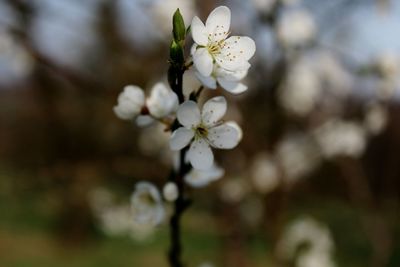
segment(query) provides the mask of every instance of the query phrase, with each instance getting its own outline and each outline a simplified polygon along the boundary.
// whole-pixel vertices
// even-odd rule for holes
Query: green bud
[[[174,14],[173,17],[173,35],[175,42],[179,43],[180,42],[185,40],[186,31],[185,28],[185,24],[182,16],[179,10],[180,9],[177,9]]]
[[[182,64],[184,61],[184,52],[182,47],[178,42],[174,41],[172,41],[170,48],[170,59],[171,59],[173,63],[178,64]]]

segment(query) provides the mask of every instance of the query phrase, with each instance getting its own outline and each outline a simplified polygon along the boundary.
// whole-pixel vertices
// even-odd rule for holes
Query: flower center
[[[221,46],[220,48],[219,43],[213,43],[209,45],[208,48],[209,53],[213,55],[216,54],[218,54],[220,52]]]
[[[205,126],[201,125],[199,125],[195,130],[195,136],[198,138],[206,138],[208,135],[208,130]]]

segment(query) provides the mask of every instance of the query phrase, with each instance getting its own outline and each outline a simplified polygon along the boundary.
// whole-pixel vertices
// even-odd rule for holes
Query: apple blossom
[[[158,82],[152,87],[150,95],[146,100],[146,106],[150,115],[142,115],[137,118],[136,123],[140,126],[145,126],[150,124],[156,119],[161,119],[175,113],[177,109],[179,104],[177,96],[174,92],[167,87],[164,83]]]
[[[145,104],[145,98],[143,90],[139,87],[133,85],[125,86],[123,92],[119,94],[118,99],[118,103],[113,109],[117,117],[124,120],[130,120],[134,118],[139,115],[141,111]]]
[[[250,65],[248,61],[255,53],[255,43],[250,37],[232,36],[228,38],[231,18],[231,13],[228,7],[224,6],[220,6],[212,11],[207,19],[205,26],[202,21],[196,16],[193,19],[191,25],[192,36],[195,43],[192,51],[193,63],[198,72],[203,76],[208,76],[212,75],[214,63],[218,65],[225,70],[234,72],[241,70],[247,70]]]
[[[317,142],[320,147],[322,154],[327,158],[333,158],[337,156],[347,156],[357,158],[361,156],[364,152],[366,147],[367,140],[367,133],[365,129],[359,124],[355,122],[348,121],[344,121],[339,119],[333,119],[329,120],[317,128],[315,129],[313,133]]]
[[[190,144],[190,147],[187,155],[190,162],[195,169],[206,170],[212,166],[214,159],[213,153],[210,147],[225,149],[230,149],[235,147],[243,136],[240,127],[234,122],[228,122],[224,123],[219,120],[225,115],[227,107],[226,99],[222,96],[218,96],[207,101],[204,105],[201,112],[197,106],[196,102],[189,100],[180,105],[177,112],[177,119],[182,126],[173,132],[170,141],[170,148],[173,150],[180,150]]]
[[[304,9],[293,9],[283,13],[278,22],[277,27],[277,33],[279,41],[286,47],[291,48],[304,45],[311,41],[314,37],[316,33],[316,27],[314,19],[308,11]]]
[[[303,217],[305,218],[298,219],[289,225],[285,231],[282,238],[278,244],[278,254],[281,259],[290,261],[296,258],[296,266],[303,267],[307,267],[322,266],[331,267],[335,266],[331,256],[334,251],[334,243],[329,229],[323,224],[309,217]],[[305,244],[308,244],[308,249],[303,251],[299,255],[299,247]]]
[[[147,224],[155,226],[159,224],[163,221],[165,215],[165,211],[162,202],[161,196],[157,188],[152,184],[148,182],[140,182],[136,184],[135,189],[131,197],[131,205],[135,221],[140,224]]]

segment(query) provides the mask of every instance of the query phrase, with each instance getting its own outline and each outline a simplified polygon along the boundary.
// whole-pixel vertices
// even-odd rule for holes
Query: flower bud
[[[175,201],[178,197],[179,194],[178,189],[176,184],[172,182],[169,182],[164,186],[163,191],[163,195],[165,199],[166,200],[170,202],[171,202]]]
[[[179,43],[182,41],[184,41],[186,32],[185,25],[184,21],[179,9],[177,9],[174,14],[173,17],[173,34],[175,42]]]
[[[125,86],[123,92],[119,94],[118,99],[118,103],[113,109],[115,114],[121,119],[130,120],[139,115],[141,111],[145,104],[145,99],[144,94],[142,89],[136,86],[130,85],[129,86]]]

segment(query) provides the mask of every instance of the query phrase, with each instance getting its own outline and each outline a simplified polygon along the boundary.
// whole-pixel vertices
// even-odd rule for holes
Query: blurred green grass
[[[14,194],[11,190],[8,194],[0,194],[0,267],[100,267],[113,266],[117,267],[134,266],[152,266],[167,267],[166,255],[169,242],[168,225],[161,226],[150,239],[143,242],[135,241],[128,237],[113,237],[105,236],[99,229],[95,229],[87,238],[76,243],[69,243],[58,236],[55,226],[57,222],[56,214],[52,208],[51,201],[47,200],[46,194],[35,192]],[[322,201],[316,201],[315,196],[298,198],[295,196],[288,208],[288,217],[289,221],[303,215],[309,215],[327,224],[332,234],[336,248],[334,256],[335,261],[339,267],[354,267],[367,266],[371,251],[368,241],[364,234],[357,211],[348,206],[345,202],[327,198]],[[183,228],[184,257],[190,266],[196,266],[205,261],[214,262],[219,267],[224,260],[224,236],[212,215],[201,209],[195,204],[184,217]],[[262,227],[253,231],[245,237],[246,254],[254,267],[270,266],[267,260],[270,256],[271,246],[266,242]],[[396,245],[388,267],[395,267],[400,266],[400,246],[398,238],[394,238]],[[396,225],[396,237],[399,237],[399,226]]]

